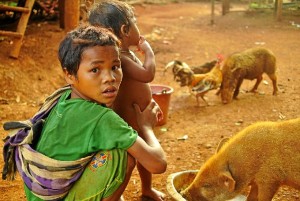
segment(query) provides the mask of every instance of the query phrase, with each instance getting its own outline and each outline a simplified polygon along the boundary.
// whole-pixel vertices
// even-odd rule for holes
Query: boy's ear
[[[74,79],[75,79],[74,75],[70,74],[65,67],[64,69],[63,67],[64,75],[65,79],[68,84],[72,85],[74,83]]]

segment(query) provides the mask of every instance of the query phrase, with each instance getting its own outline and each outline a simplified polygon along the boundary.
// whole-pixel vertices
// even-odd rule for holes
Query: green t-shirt
[[[76,160],[101,150],[109,150],[117,148],[127,150],[136,140],[137,136],[137,132],[134,130],[121,118],[112,110],[98,104],[82,99],[69,99],[71,89],[62,95],[57,104],[51,111],[43,127],[42,133],[35,149],[41,153],[57,160],[62,160],[69,161]],[[32,194],[30,190],[25,185],[25,190],[28,200],[41,200]]]

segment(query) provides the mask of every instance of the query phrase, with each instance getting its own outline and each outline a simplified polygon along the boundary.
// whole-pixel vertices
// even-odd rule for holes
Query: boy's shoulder
[[[80,98],[68,99],[68,96],[70,96],[70,92],[66,92],[61,98],[59,101],[57,106],[55,110],[56,114],[58,112],[63,113],[67,112],[71,117],[74,116],[82,116],[83,118],[87,118],[93,116],[101,116],[105,114],[113,111],[109,108],[104,105],[100,105],[94,102],[85,100]]]

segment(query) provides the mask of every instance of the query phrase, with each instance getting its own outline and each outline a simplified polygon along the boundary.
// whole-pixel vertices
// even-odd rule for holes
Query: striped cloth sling
[[[56,104],[61,96],[65,91],[71,88],[67,86],[59,89],[46,99],[39,111],[35,114],[33,118],[25,121],[12,122],[8,122],[3,125],[5,130],[10,130],[9,135],[4,139],[5,143],[3,149],[4,160],[5,164],[3,169],[2,176],[2,180],[13,180],[17,169],[26,185],[32,192],[36,196],[44,200],[58,200],[64,197],[77,179],[80,177],[87,164],[91,160],[92,156],[88,156],[75,161],[61,161],[50,158],[38,152],[31,148],[30,144],[35,144],[37,141],[41,132],[43,123],[43,119],[47,117],[51,110]]]

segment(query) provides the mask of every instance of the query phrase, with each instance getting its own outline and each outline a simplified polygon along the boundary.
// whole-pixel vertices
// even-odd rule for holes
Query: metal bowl
[[[167,179],[167,190],[171,197],[176,201],[186,201],[186,199],[181,196],[180,192],[188,187],[192,182],[196,176],[198,170],[185,170],[187,171],[177,172],[169,175]]]
[[[167,179],[167,190],[170,196],[176,201],[187,201],[185,198],[184,199],[180,193],[180,192],[188,187],[192,182],[196,176],[198,172],[198,170],[188,170],[184,171],[175,173],[169,175]],[[234,198],[230,200],[226,200],[229,201],[246,201],[247,197],[244,195],[239,195]]]

